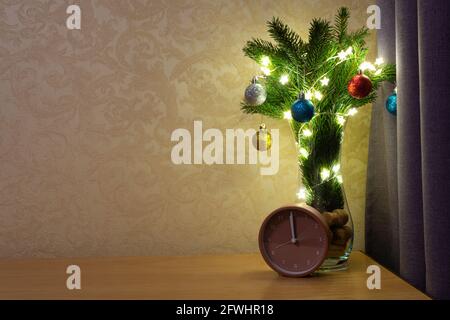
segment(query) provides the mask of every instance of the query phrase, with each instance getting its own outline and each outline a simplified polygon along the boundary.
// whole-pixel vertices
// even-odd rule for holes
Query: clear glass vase
[[[324,272],[344,270],[348,268],[348,260],[352,250],[353,246],[354,234],[354,230],[352,217],[348,207],[347,201],[345,201],[345,208],[343,209],[348,215],[348,221],[344,226],[347,231],[341,229],[343,228],[335,227],[331,227],[331,233],[333,238],[330,241],[328,253],[327,257],[320,268],[318,272]],[[341,235],[348,232],[351,234],[348,234],[344,237]],[[343,190],[344,196],[345,200],[345,192]],[[345,238],[349,235],[348,239]]]
[[[313,118],[310,122],[299,127],[291,127],[297,135],[297,143],[299,167],[299,176],[302,185],[297,195],[299,200],[315,208],[322,214],[330,229],[330,238],[328,255],[318,272],[325,272],[343,270],[348,267],[348,260],[353,246],[354,232],[353,221],[350,213],[345,194],[343,180],[340,170],[342,141],[344,136],[345,122],[333,115],[321,114]],[[329,131],[323,130],[332,130],[332,139],[328,139],[324,144],[324,137],[330,137]]]

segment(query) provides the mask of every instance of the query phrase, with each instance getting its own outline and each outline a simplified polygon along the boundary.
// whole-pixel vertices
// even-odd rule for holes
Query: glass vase
[[[330,241],[329,248],[327,256],[322,265],[319,269],[319,272],[324,272],[344,270],[348,268],[348,260],[350,256],[353,246],[354,236],[354,229],[352,217],[350,211],[349,211],[347,202],[345,201],[345,205],[344,209],[348,216],[348,222],[344,225],[345,229],[343,230],[339,227],[330,227],[332,238]],[[345,198],[345,193],[343,189],[344,196],[344,200]],[[346,236],[342,237],[343,233]]]
[[[341,155],[341,149],[346,121],[338,115],[322,113],[315,116],[310,122],[291,127],[297,136],[298,161],[301,185],[297,198],[316,209],[320,212],[330,228],[330,238],[328,255],[318,272],[323,272],[343,270],[348,267],[348,261],[353,245],[354,234],[353,221],[348,206],[345,194],[342,175],[340,171]]]

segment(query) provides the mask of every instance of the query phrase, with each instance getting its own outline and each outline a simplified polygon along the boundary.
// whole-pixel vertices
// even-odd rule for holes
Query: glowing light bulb
[[[313,135],[312,131],[308,129],[305,129],[302,131],[303,135],[303,136],[307,137],[311,137]]]
[[[323,97],[322,93],[318,91],[316,91],[314,95],[316,99],[320,101]]]
[[[337,175],[339,176],[336,176],[337,181],[341,184],[343,183],[343,179],[341,175]]]
[[[329,83],[330,79],[325,77],[326,78],[321,79],[320,81],[322,85],[323,86],[327,86]]]
[[[331,174],[330,170],[329,170],[325,168],[324,167],[321,171],[320,175],[321,175],[322,180],[326,180],[330,178]]]
[[[305,148],[301,148],[299,151],[301,155],[305,158],[308,158],[309,157],[309,153]]]
[[[342,51],[338,53],[338,58],[342,61],[346,59],[347,55],[348,54],[344,51]]]
[[[300,188],[297,194],[298,199],[302,200],[306,200],[307,192],[306,194],[306,189],[302,187],[303,188]]]
[[[284,113],[284,119],[288,120],[292,120],[292,116],[291,111],[287,111],[285,112]]]
[[[310,91],[307,91],[305,94],[305,99],[310,100],[312,99],[313,95],[314,94]]]
[[[271,70],[268,68],[263,66],[262,68],[261,66],[261,71],[265,74],[263,75],[269,76],[271,74]]]
[[[355,108],[351,108],[348,112],[348,116],[353,116],[357,114],[358,112],[359,111]]]
[[[375,62],[375,65],[379,66],[380,65],[384,63],[384,59],[382,57],[378,57]]]
[[[363,71],[367,70],[371,71],[375,71],[376,69],[374,65],[371,63],[366,61],[362,63],[359,67],[359,69]]]
[[[263,67],[267,67],[269,66],[271,62],[269,57],[267,56],[263,56],[261,59],[261,64]]]
[[[340,166],[341,165],[337,164],[332,167],[332,171],[335,173],[338,173],[340,170]]]
[[[286,75],[282,75],[280,78],[280,80],[279,80],[282,85],[284,85],[288,83],[289,81],[289,76],[285,74]]]
[[[342,116],[338,116],[337,115],[336,120],[338,123],[339,124],[342,126],[345,124],[345,118]]]
[[[354,48],[350,47],[345,51],[342,51],[338,53],[338,58],[342,61],[346,59],[347,59],[347,57],[353,53],[353,49]]]

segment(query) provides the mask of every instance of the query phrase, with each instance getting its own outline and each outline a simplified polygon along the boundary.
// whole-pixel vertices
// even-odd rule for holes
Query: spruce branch
[[[277,42],[279,47],[286,52],[286,54],[290,59],[292,64],[296,65],[301,63],[301,60],[304,49],[304,44],[300,36],[286,25],[278,18],[274,17],[271,21],[267,23],[269,33],[273,39]]]
[[[247,42],[246,46],[243,49],[245,55],[256,61],[260,60],[264,56],[271,57],[274,62],[278,64],[285,64],[289,62],[289,58],[284,51],[279,49],[275,45],[268,41],[260,39],[253,38],[252,40]]]
[[[335,18],[335,24],[333,28],[334,36],[338,43],[342,43],[343,42],[345,38],[347,33],[348,23],[350,16],[349,10],[347,8],[343,7],[341,8],[340,8]]]

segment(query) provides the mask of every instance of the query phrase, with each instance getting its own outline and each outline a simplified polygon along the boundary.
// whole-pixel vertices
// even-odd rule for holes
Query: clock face
[[[316,270],[323,262],[328,252],[329,238],[329,229],[318,211],[311,207],[304,205],[293,206],[280,208],[267,217],[260,230],[259,239],[260,252],[270,267],[282,275],[294,277],[300,277],[308,275]]]

